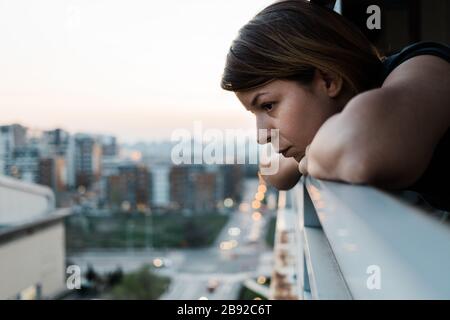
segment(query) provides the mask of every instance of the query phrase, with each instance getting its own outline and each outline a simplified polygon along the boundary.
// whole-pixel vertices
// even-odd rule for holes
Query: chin
[[[303,152],[295,154],[292,157],[298,162],[302,161],[301,160],[305,155],[305,153]]]

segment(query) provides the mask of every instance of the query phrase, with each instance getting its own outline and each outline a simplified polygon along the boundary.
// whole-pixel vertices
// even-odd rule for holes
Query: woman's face
[[[253,112],[256,118],[258,133],[258,143],[263,144],[271,142],[275,151],[281,153],[286,157],[293,157],[299,162],[304,155],[306,147],[310,144],[313,138],[320,127],[328,118],[339,111],[342,102],[330,97],[329,83],[323,79],[317,70],[313,82],[307,86],[294,81],[284,80],[275,80],[263,86],[235,94],[248,111]],[[273,130],[278,128],[278,147],[275,138],[277,132]],[[268,134],[261,134],[260,129],[265,129]]]

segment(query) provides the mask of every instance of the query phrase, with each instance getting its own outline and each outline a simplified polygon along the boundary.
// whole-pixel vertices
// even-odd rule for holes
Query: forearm
[[[310,145],[308,159],[308,172],[311,176],[322,179],[342,181],[352,183],[370,184],[388,188],[403,188],[413,183],[425,169],[432,151],[433,144],[428,136],[431,129],[423,127],[426,121],[422,121],[426,116],[418,114],[412,111],[412,103],[405,106],[411,108],[404,112],[400,107],[402,103],[397,92],[390,90],[374,90],[360,95],[354,99],[345,107],[344,111],[330,118],[323,124]]]
[[[326,120],[310,144],[306,162],[306,170],[310,176],[320,179],[343,181],[353,183],[363,183],[367,181],[366,173],[359,169],[358,164],[365,162],[357,158],[361,156],[355,143],[351,144],[352,128],[344,126],[342,115],[338,114]]]
[[[319,179],[341,181],[359,184],[373,183],[373,175],[378,167],[382,165],[381,159],[386,151],[385,139],[377,139],[381,134],[376,130],[383,130],[378,125],[374,126],[373,123],[378,123],[377,114],[368,112],[374,103],[368,99],[373,95],[367,92],[351,100],[344,109],[345,110],[331,117],[324,123],[316,134],[309,148],[307,163],[307,172],[312,176]]]

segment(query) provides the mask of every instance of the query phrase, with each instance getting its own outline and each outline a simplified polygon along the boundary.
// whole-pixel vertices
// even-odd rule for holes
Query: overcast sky
[[[191,0],[187,1],[111,0],[85,0],[75,1],[53,0],[0,0],[0,124],[16,122],[37,128],[47,129],[59,126],[71,131],[115,134],[123,141],[169,138],[173,129],[180,128],[193,129],[193,121],[203,121],[204,127],[219,128],[251,128],[255,126],[253,117],[241,107],[234,94],[221,90],[219,85],[227,51],[238,30],[260,10],[274,1],[256,0]]]

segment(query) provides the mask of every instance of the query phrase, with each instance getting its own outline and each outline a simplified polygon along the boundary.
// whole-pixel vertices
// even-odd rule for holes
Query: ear
[[[321,88],[326,91],[327,95],[331,98],[336,98],[342,90],[343,85],[343,81],[342,77],[336,74],[316,69],[317,73],[316,77],[317,76],[321,85]]]

